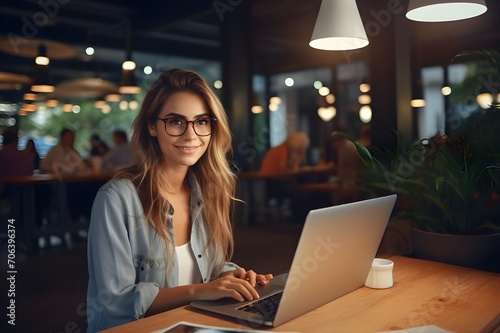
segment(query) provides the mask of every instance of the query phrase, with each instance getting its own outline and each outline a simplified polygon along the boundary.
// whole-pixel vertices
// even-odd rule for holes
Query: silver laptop
[[[289,272],[275,277],[268,286],[256,286],[257,291],[261,297],[257,300],[241,302],[228,298],[215,301],[196,301],[191,303],[192,307],[234,317],[242,320],[276,327],[344,295],[362,286],[366,279],[394,206],[396,198],[394,194],[388,196],[325,208],[311,210],[307,216]]]

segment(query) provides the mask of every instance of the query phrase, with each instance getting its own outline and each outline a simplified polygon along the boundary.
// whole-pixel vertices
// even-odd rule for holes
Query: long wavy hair
[[[132,126],[133,132],[131,140],[131,144],[134,155],[134,161],[132,165],[118,173],[114,178],[126,178],[131,180],[136,188],[144,210],[145,217],[151,226],[165,241],[167,251],[167,259],[170,263],[171,256],[168,245],[173,245],[173,241],[167,229],[167,214],[170,204],[160,191],[163,186],[169,186],[169,182],[162,170],[162,154],[157,137],[152,137],[148,130],[148,126],[157,122],[157,118],[163,106],[171,95],[184,90],[198,95],[205,103],[210,116],[217,119],[213,126],[210,143],[204,155],[190,168],[190,172],[194,174],[201,187],[202,198],[205,203],[203,207],[203,217],[209,231],[208,242],[204,247],[214,246],[217,256],[229,260],[232,256],[234,247],[232,230],[231,215],[236,183],[236,177],[230,167],[229,160],[232,156],[231,137],[226,113],[221,103],[205,80],[198,74],[189,70],[173,69],[164,72],[153,82],[145,96],[141,109]],[[222,261],[219,271],[222,267]]]

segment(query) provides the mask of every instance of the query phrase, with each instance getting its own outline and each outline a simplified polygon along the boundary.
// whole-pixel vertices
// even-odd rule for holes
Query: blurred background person
[[[37,151],[35,143],[33,139],[29,139],[27,142],[26,148],[25,149],[30,152],[33,156],[33,170],[39,170],[40,168],[40,157],[38,151]]]
[[[33,174],[33,164],[34,156],[28,149],[22,150],[18,150],[18,134],[17,130],[11,129],[6,129],[2,136],[4,137],[0,151],[0,216],[3,218],[13,218],[13,214],[20,212],[22,201],[21,195],[18,192],[18,197],[9,185],[5,185],[3,180],[10,177],[21,176],[28,176]]]
[[[18,150],[18,134],[16,130],[8,129],[3,134],[3,140],[2,147],[0,151],[0,178],[5,178],[13,176],[33,175],[33,165],[34,155],[28,150]]]
[[[266,196],[266,202],[273,219],[283,217],[287,218],[292,217],[296,217],[300,214],[294,209],[298,207],[294,193],[298,176],[292,179],[289,174],[300,170],[301,166],[305,159],[310,140],[308,136],[302,132],[297,132],[289,135],[283,143],[277,146],[270,148],[264,156],[260,169],[260,173],[270,177],[265,179]]]
[[[127,166],[132,163],[132,152],[128,141],[127,132],[120,130],[114,131],[112,136],[115,147],[108,152],[104,155],[102,161],[102,165],[103,169],[109,171],[116,170],[122,167]]]
[[[357,200],[360,194],[357,187],[359,170],[361,166],[362,162],[354,143],[339,135],[333,135],[331,143],[332,148],[336,157],[335,166],[335,177],[334,181],[338,184],[338,191],[333,195],[334,203],[337,204],[352,202]],[[350,132],[347,128],[339,127],[338,131],[340,131],[350,135]]]
[[[60,137],[58,145],[51,148],[48,152],[45,158],[41,160],[40,165],[41,171],[47,173],[54,173],[58,175],[69,173],[74,173],[79,171],[83,171],[87,168],[80,154],[74,149],[75,133],[71,130],[66,128],[60,131]]]
[[[95,156],[103,156],[110,151],[110,149],[106,143],[102,140],[98,134],[93,134],[91,137],[90,141],[91,145],[90,157]]]
[[[282,144],[271,148],[267,151],[263,158],[260,169],[260,172],[266,174],[278,174],[295,171],[299,170],[306,157],[306,152],[310,142],[309,136],[302,132],[295,132],[297,133],[290,134]]]

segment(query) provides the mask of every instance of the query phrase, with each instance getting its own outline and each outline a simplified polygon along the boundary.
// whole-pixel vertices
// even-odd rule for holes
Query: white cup
[[[365,286],[371,288],[379,289],[383,289],[388,288],[393,286],[393,275],[392,273],[394,264],[393,261],[387,259],[375,258],[372,263],[372,266],[365,282]]]

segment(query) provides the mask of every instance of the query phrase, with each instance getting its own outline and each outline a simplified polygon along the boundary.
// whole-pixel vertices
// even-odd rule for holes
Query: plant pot
[[[412,228],[411,232],[412,236],[413,250],[413,255],[417,258],[480,269],[500,272],[500,233],[484,235],[458,235],[434,233],[420,230],[416,228]]]

